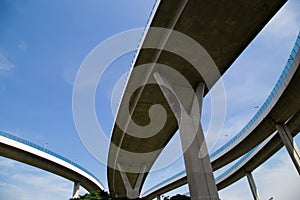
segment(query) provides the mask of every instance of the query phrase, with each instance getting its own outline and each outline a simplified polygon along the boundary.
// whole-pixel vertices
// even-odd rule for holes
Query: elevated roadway
[[[30,142],[7,133],[0,131],[0,156],[6,157],[47,171],[67,179],[74,182],[74,186],[73,197],[76,197],[78,194],[79,185],[85,188],[89,192],[101,190],[104,190],[104,187],[98,179],[85,169],[76,163],[60,155],[42,147]]]
[[[254,170],[271,157],[280,149],[284,146],[278,132],[276,132],[268,138],[261,144],[255,147],[242,157],[238,159],[237,163],[232,166],[227,170],[223,173],[216,177],[216,181],[218,190],[222,190],[223,189],[244,177],[248,172],[252,172]],[[154,186],[145,192],[142,196],[146,199],[153,199],[160,195],[164,194],[188,183],[185,171],[179,173]],[[300,129],[300,113],[297,113],[288,123],[287,125],[290,130],[293,137],[299,133]]]
[[[240,159],[240,161],[225,172],[217,178],[217,186],[219,190],[220,190],[228,186],[242,178],[249,172],[251,172],[275,154],[279,150],[284,146],[277,130],[276,133],[269,138],[260,145],[256,147]],[[295,137],[299,133],[300,129],[300,111],[287,123],[287,126],[291,132],[292,136]]]
[[[178,31],[190,37],[204,47],[215,63],[221,75],[227,70],[234,61],[272,17],[282,7],[286,0],[249,0],[245,1],[233,0],[224,1],[210,0],[191,0],[187,1],[177,0],[164,0],[157,3],[149,20],[148,27],[161,27]],[[176,132],[178,128],[177,122],[158,85],[152,84],[144,85],[134,92],[129,90],[134,87],[137,82],[141,83],[145,83],[152,75],[154,67],[149,67],[148,72],[142,75],[132,71],[126,86],[117,116],[116,121],[127,121],[125,108],[128,106],[133,121],[141,126],[146,126],[150,121],[148,112],[150,107],[155,104],[159,104],[163,106],[166,112],[167,120],[162,129],[155,135],[151,137],[143,138],[143,132],[139,133],[141,137],[136,137],[128,134],[128,127],[119,127],[117,123],[115,124],[112,132],[110,149],[108,157],[108,167],[107,172],[109,189],[112,195],[122,197],[127,196],[128,183],[126,186],[124,182],[129,183],[129,187],[139,191],[140,192],[147,175],[156,159],[162,150]],[[172,53],[155,49],[143,49],[143,46],[153,40],[160,46],[164,46],[168,45],[168,34],[156,35],[151,32],[146,31],[132,67],[136,68],[141,65],[149,63],[158,63],[166,65],[176,70],[186,78],[194,89],[200,83],[204,83],[206,77],[202,77],[188,61]],[[157,153],[151,157],[145,158],[127,157],[124,152],[144,153],[153,152]],[[206,86],[205,95],[221,76],[214,76],[209,79]],[[229,158],[225,157],[214,165],[216,169],[233,160]],[[235,158],[247,152],[251,147],[244,149],[241,153],[233,152]],[[129,172],[121,168],[131,168],[140,169],[140,172]],[[129,107],[123,99],[130,99]],[[259,142],[266,138],[262,137]],[[212,70],[208,68],[207,71]]]
[[[286,124],[293,138],[300,130],[300,78],[300,53],[299,49],[300,45],[300,32],[285,67],[278,81],[267,99],[256,114],[254,116],[239,133],[235,134],[233,138],[214,152],[210,154],[213,170],[216,170],[235,160],[237,157],[226,156],[226,152],[231,152],[231,150],[236,148],[238,144],[241,151],[238,157],[246,154],[240,161],[223,174],[216,178],[218,190],[226,187],[246,175],[246,173],[252,171],[278,151],[283,145],[282,139],[280,137],[278,132],[275,127],[277,123],[282,123]],[[182,171],[169,179],[155,186],[147,191],[144,195],[145,198],[150,199],[181,186],[187,183],[187,178],[184,171]],[[287,117],[279,119],[272,116],[276,112],[279,116],[281,112]],[[272,123],[266,125],[266,121],[272,119]],[[224,159],[221,155],[225,155],[227,159],[224,163]],[[243,146],[244,144],[248,151],[244,151]],[[245,139],[251,136],[253,140]],[[239,152],[237,148],[235,152]]]
[[[278,81],[267,99],[256,114],[241,131],[237,134],[227,143],[211,154],[211,157],[215,160],[211,162],[217,170],[218,169],[246,153],[264,140],[277,130],[275,125],[282,123],[286,123],[300,111],[300,71],[299,66],[300,54],[299,50],[300,42],[300,35],[298,35],[296,43],[293,49],[285,67]]]

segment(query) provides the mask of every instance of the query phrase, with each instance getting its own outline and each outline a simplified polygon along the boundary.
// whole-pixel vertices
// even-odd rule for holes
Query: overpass
[[[217,67],[218,75],[211,75],[212,68],[206,66],[204,75],[199,74],[191,63],[191,60],[201,59],[194,56],[189,60],[184,59],[173,52],[160,50],[174,42],[179,45],[184,45],[177,41],[173,41],[168,32],[159,34],[150,31],[146,31],[137,54],[131,68],[136,69],[148,63],[155,63],[145,68],[145,74],[140,74],[132,69],[117,115],[116,120],[123,123],[122,127],[115,123],[112,133],[111,142],[108,158],[108,165],[107,172],[109,189],[112,195],[123,197],[129,195],[133,198],[138,197],[148,173],[159,154],[178,129],[178,119],[158,84],[146,84],[147,81],[153,78],[157,63],[169,66],[184,76],[195,91],[200,84],[205,83],[203,94],[205,95],[208,91],[228,68],[278,10],[282,7],[286,0],[250,0],[246,1],[230,0],[222,2],[215,0],[205,0],[201,1],[195,0],[184,1],[180,0],[164,0],[156,3],[147,27],[161,27],[180,32],[190,37],[205,49]],[[151,137],[143,137],[144,131],[134,136],[129,133],[131,128],[126,112],[130,111],[130,117],[137,125],[144,126],[150,123],[149,111],[151,106],[157,104],[163,105],[166,115],[166,122],[157,134]],[[232,160],[226,156],[214,165],[219,168]],[[190,109],[193,96],[187,94],[185,107],[186,111]],[[139,156],[127,156],[129,152],[136,153],[135,155],[156,152],[147,157]],[[241,153],[235,152],[235,158],[251,149],[246,148]],[[157,48],[145,48],[150,43],[155,43]],[[131,91],[137,85],[142,85],[137,90]],[[176,88],[176,80],[170,84]],[[129,107],[127,104],[126,99],[129,99]],[[182,51],[188,51],[191,46]],[[223,154],[221,149],[218,156]]]
[[[252,149],[239,159],[236,163],[223,173],[216,177],[216,181],[218,190],[222,190],[233,183],[239,180],[254,170],[264,162],[272,156],[280,149],[284,146],[284,145],[277,131],[273,134],[263,142],[257,146]],[[159,196],[175,189],[188,183],[185,171],[182,171],[152,187],[143,193],[145,194],[141,195],[146,199],[153,199]],[[290,130],[293,137],[295,137],[299,133],[300,129],[300,113],[298,113],[287,125]]]
[[[286,65],[278,81],[269,96],[256,114],[241,131],[237,134],[227,143],[211,154],[211,157],[214,158],[213,165],[217,169],[223,166],[244,154],[260,143],[278,129],[278,125],[283,124],[287,122],[300,111],[300,73],[299,65],[300,55],[299,54],[300,38],[299,34],[296,42]],[[297,169],[299,174],[300,174],[300,169]]]
[[[276,132],[266,139],[263,143],[256,147],[255,147],[239,160],[238,163],[233,166],[223,174],[217,177],[218,189],[220,190],[239,180],[241,178],[245,176],[254,170],[273,155],[284,146],[284,144],[277,130]],[[291,135],[294,137],[299,133],[300,129],[300,113],[297,113],[287,124],[287,126],[291,132]]]
[[[216,178],[217,186],[219,190],[224,188],[243,177],[255,169],[269,158],[275,153],[284,145],[283,141],[284,141],[276,127],[276,123],[274,120],[272,125],[264,125],[265,119],[272,118],[272,113],[284,113],[285,111],[294,110],[282,121],[277,121],[277,123],[284,123],[288,131],[289,130],[292,137],[296,136],[300,130],[300,111],[299,107],[300,91],[300,66],[300,53],[299,49],[300,45],[300,32],[296,41],[286,65],[279,79],[267,99],[256,114],[254,116],[239,133],[235,134],[233,138],[217,150],[210,154],[213,169],[216,170],[225,165],[222,156],[218,156],[222,151],[229,152],[240,142],[244,144],[239,147],[242,151],[243,149],[241,146],[252,146],[249,151],[240,154],[241,156],[245,154],[239,161],[228,170],[218,177]],[[144,195],[145,199],[151,199],[160,195],[183,185],[187,183],[187,178],[184,171],[183,171],[162,182],[146,191]],[[244,143],[250,134],[255,139],[249,140],[248,143]],[[294,164],[299,173],[299,162]],[[291,157],[300,152],[292,151]],[[226,164],[235,160],[234,158],[230,158],[229,162],[227,160]],[[268,139],[259,140],[262,136]]]
[[[73,194],[73,198],[78,197],[78,193],[80,185],[90,192],[100,190],[104,190],[104,188],[100,181],[93,175],[84,168],[76,163],[60,155],[26,140],[20,138],[12,135],[5,132],[0,131],[0,156],[6,157],[47,171],[67,179],[74,182]]]

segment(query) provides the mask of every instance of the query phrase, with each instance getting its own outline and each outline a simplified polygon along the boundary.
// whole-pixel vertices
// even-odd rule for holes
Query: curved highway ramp
[[[100,190],[104,190],[104,187],[98,179],[85,169],[76,163],[58,154],[44,148],[26,140],[17,137],[7,133],[0,131],[0,156],[6,157],[42,169],[65,178],[69,180],[74,182],[73,197],[78,197],[78,190],[80,185],[90,192]]]

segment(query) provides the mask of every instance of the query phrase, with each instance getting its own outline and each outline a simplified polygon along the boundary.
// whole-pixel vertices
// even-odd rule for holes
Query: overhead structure
[[[212,163],[215,169],[218,169],[236,159],[246,153],[264,140],[277,130],[281,132],[280,136],[288,134],[289,140],[283,141],[288,150],[294,152],[296,156],[292,156],[293,161],[299,173],[299,150],[293,143],[292,137],[289,133],[289,130],[283,128],[288,122],[300,112],[300,71],[299,67],[300,59],[300,53],[299,49],[300,45],[300,32],[296,42],[285,67],[280,77],[269,96],[254,117],[248,122],[246,126],[227,143],[212,153],[213,162]],[[284,130],[285,134],[282,134],[282,130]],[[296,148],[292,148],[293,145]],[[294,153],[289,154],[293,155]]]
[[[175,46],[184,46],[180,40],[175,40],[171,32],[167,30],[160,34],[147,28],[140,47],[133,64],[133,69],[143,69],[143,74],[136,70],[132,70],[121,102],[112,134],[108,160],[108,181],[109,189],[112,195],[122,197],[127,196],[133,198],[138,197],[148,173],[159,154],[178,129],[178,122],[158,84],[153,82],[153,73],[157,71],[158,66],[163,65],[173,69],[185,78],[193,89],[195,91],[199,83],[205,83],[204,96],[215,83],[272,17],[282,7],[286,0],[249,0],[245,1],[233,0],[224,1],[212,0],[191,0],[187,1],[179,0],[164,0],[157,3],[149,22],[148,27],[160,27],[173,30],[181,33],[195,41],[196,45],[189,46],[185,49],[176,49],[172,52],[164,50]],[[154,108],[149,114],[149,109],[156,104],[160,105],[165,109],[166,120],[164,124],[156,134],[149,136],[144,135],[148,131],[142,131],[133,135],[129,120],[133,120],[135,124],[146,127],[151,121],[151,113],[159,117]],[[208,65],[204,62],[200,63],[203,70],[201,74],[197,71],[197,66],[192,65],[193,61],[201,58],[194,56],[183,58],[176,53],[199,53],[190,51],[198,45],[202,46],[215,65]],[[193,94],[187,93],[187,103],[183,105],[186,110],[190,109]],[[173,77],[170,85],[174,88],[183,84]],[[215,70],[210,66],[216,66],[219,74],[211,74]],[[156,44],[151,48],[144,49],[150,44]],[[162,70],[164,75],[168,76],[167,70]],[[136,91],[132,89],[139,85]],[[150,80],[151,84],[145,84]]]
[[[297,170],[299,175],[300,175],[300,152],[298,146],[294,140],[292,136],[291,131],[287,126],[287,125],[283,123],[279,123],[275,125],[276,129],[277,129],[282,141],[286,148]]]
[[[12,135],[4,132],[0,131],[0,156],[6,157],[15,160],[47,171],[67,179],[75,183],[74,185],[72,198],[78,198],[78,193],[80,185],[90,192],[104,190],[104,187],[98,179],[85,169],[76,163],[60,155],[49,150],[44,147],[39,146],[33,143]]]
[[[239,180],[246,175],[246,172],[253,171],[259,166],[267,160],[282,148],[284,145],[282,141],[278,132],[276,132],[276,133],[272,135],[270,139],[267,139],[266,143],[257,149],[253,150],[256,152],[252,152],[252,150],[249,152],[251,155],[245,159],[241,158],[239,159],[244,161],[242,163],[238,165],[234,165],[228,172],[229,173],[223,174],[226,175],[221,177],[218,179],[217,177],[217,186],[219,190],[220,190],[226,187]],[[289,121],[286,126],[291,130],[291,134],[293,138],[294,137],[299,133],[300,129],[300,112],[299,112],[290,120]]]
[[[234,133],[235,136],[216,151],[211,153],[212,169],[216,170],[225,165],[223,157],[218,155],[223,152],[227,152],[235,148],[239,144],[241,152],[245,152],[244,147],[249,148],[253,147],[241,157],[237,163],[227,170],[221,175],[216,178],[218,190],[220,190],[235,182],[241,178],[247,175],[247,172],[251,172],[268,159],[284,146],[286,147],[299,174],[299,150],[293,138],[300,132],[300,106],[298,103],[300,99],[300,33],[299,33],[287,63],[283,71],[268,98],[255,115],[239,133]],[[150,199],[188,183],[184,171],[180,172],[167,182],[163,182],[158,184],[146,192],[143,197]],[[275,113],[284,113],[285,117],[280,121],[272,115]],[[224,154],[227,159],[226,164],[235,160]],[[267,119],[272,119],[273,123],[270,125],[265,124]],[[261,137],[267,138],[261,144]],[[247,137],[255,138],[257,139],[247,140]],[[240,153],[242,156],[244,153]]]

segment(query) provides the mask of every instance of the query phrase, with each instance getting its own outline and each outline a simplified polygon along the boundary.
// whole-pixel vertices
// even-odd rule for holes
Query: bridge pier
[[[217,189],[209,156],[201,124],[199,119],[197,120],[199,129],[195,128],[196,124],[194,124],[193,120],[189,119],[184,120],[181,127],[179,127],[182,144],[185,150],[184,155],[185,166],[187,174],[187,179],[192,200],[219,200]],[[203,93],[205,88],[205,84],[199,84],[196,90],[196,94],[198,97],[199,102],[200,116],[201,114],[202,107]],[[196,136],[188,148],[186,150],[184,142],[188,134],[191,134],[192,131]]]
[[[251,172],[246,172],[247,179],[252,193],[254,200],[260,200],[260,199],[256,185],[254,181],[254,179]]]
[[[218,193],[209,156],[200,120],[201,116],[203,95],[205,87],[205,83],[200,83],[197,88],[190,106],[191,108],[189,112],[184,109],[179,99],[175,98],[176,94],[166,79],[159,72],[154,73],[154,77],[161,89],[166,99],[178,122],[181,141],[184,155],[184,159],[187,176],[187,179],[191,197],[192,200],[219,200]],[[179,102],[180,106],[177,106]]]
[[[286,125],[282,123],[278,123],[277,125],[276,123],[276,128],[278,131],[282,141],[286,148],[290,156],[299,175],[300,175],[300,153],[299,149],[290,132],[290,131]]]
[[[79,198],[79,193],[80,183],[78,182],[74,182],[73,191],[72,199]]]

